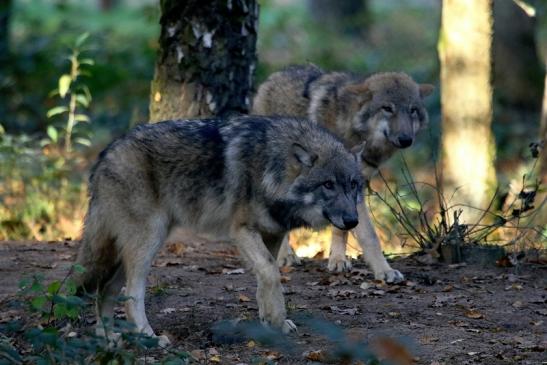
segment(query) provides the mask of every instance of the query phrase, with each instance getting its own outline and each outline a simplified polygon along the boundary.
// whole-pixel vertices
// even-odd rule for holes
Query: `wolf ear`
[[[302,165],[308,167],[312,167],[316,160],[318,156],[315,153],[307,151],[303,146],[295,142],[292,146],[292,152],[297,162],[298,162]]]
[[[366,141],[363,141],[362,143],[355,146],[351,148],[351,151],[357,163],[360,165],[362,161],[362,155],[364,151],[364,149],[366,145]]]
[[[434,91],[435,87],[434,85],[430,84],[420,84],[419,86],[419,90],[421,98],[424,98],[428,96]]]
[[[371,100],[373,96],[372,93],[365,84],[361,83],[357,84],[351,84],[345,87],[345,91],[348,93],[352,94],[353,98],[354,96],[360,105],[362,105],[367,102]]]

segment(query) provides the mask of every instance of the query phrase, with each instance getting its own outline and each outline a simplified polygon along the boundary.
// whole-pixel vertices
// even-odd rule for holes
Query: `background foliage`
[[[30,239],[53,240],[78,236],[86,204],[85,184],[90,163],[97,154],[109,141],[137,123],[147,121],[150,83],[152,79],[159,34],[159,6],[155,0],[117,0],[111,8],[101,8],[102,1],[90,0],[83,1],[15,0],[11,19],[9,59],[0,74],[0,239]],[[343,69],[366,74],[386,70],[402,70],[413,76],[417,81],[438,84],[439,67],[437,53],[438,32],[440,21],[440,2],[432,0],[416,0],[401,2],[369,1],[366,10],[352,18],[359,26],[350,31],[318,21],[308,1],[262,0],[261,5],[258,43],[259,63],[256,80],[258,84],[272,72],[292,63],[312,62],[326,69]],[[59,97],[50,93],[59,85],[59,78],[70,70],[70,47],[84,32],[89,34],[86,44],[86,57],[94,60],[80,80],[89,88],[92,100],[85,112],[92,122],[80,126],[82,134],[89,138],[90,146],[75,146],[75,152],[70,154],[39,142],[46,138],[52,139],[51,125],[59,126],[60,120],[48,119],[47,112],[59,104]],[[438,90],[427,101],[430,114],[430,129],[422,134],[405,158],[417,181],[434,181],[432,160],[436,159],[440,129],[440,103]],[[525,162],[529,140],[511,140],[512,130],[523,129],[516,119],[510,128],[494,128],[494,132],[513,142],[499,146],[498,155],[511,162],[509,168],[502,168],[500,181],[506,184],[529,169]],[[402,181],[400,157],[395,157],[384,173],[385,179]],[[372,203],[379,205],[376,214],[384,227],[392,226],[393,220],[388,210],[372,197]],[[547,47],[547,22],[541,22],[537,34],[538,43],[544,55]],[[386,229],[382,238],[390,241],[393,237],[392,230]],[[535,129],[526,138],[537,134]],[[503,159],[497,162],[503,166]]]

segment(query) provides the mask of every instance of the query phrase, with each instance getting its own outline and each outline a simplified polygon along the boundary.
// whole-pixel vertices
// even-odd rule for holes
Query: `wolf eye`
[[[351,189],[353,190],[357,188],[357,182],[354,180],[353,179],[350,183]]]
[[[391,114],[395,111],[393,111],[393,107],[389,105],[384,105],[383,107],[382,105],[382,110],[386,112],[387,113]]]
[[[323,185],[326,189],[331,190],[334,188],[334,183],[331,181],[327,181],[323,183]]]

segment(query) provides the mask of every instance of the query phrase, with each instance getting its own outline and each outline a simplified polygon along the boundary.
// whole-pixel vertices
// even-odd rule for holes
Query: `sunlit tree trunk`
[[[161,22],[160,49],[155,69],[155,75],[151,85],[150,121],[156,121],[186,117],[214,115],[221,115],[233,112],[245,113],[249,110],[254,71],[256,64],[256,45],[258,14],[258,6],[256,0],[212,0],[208,1],[190,0],[161,0]]]
[[[492,108],[492,90],[490,82],[491,64],[492,18],[491,0],[443,0],[441,33],[439,43],[439,55],[441,64],[442,142],[443,182],[445,189],[445,194],[450,195],[455,188],[459,189],[452,202],[484,209],[495,184],[494,155],[494,143],[491,130]],[[463,221],[470,221],[478,215],[474,209],[464,209]]]
[[[543,100],[543,105],[541,121],[540,128],[540,138],[543,142],[543,148],[539,156],[540,160],[540,177],[543,184],[547,185],[547,74],[545,80]]]

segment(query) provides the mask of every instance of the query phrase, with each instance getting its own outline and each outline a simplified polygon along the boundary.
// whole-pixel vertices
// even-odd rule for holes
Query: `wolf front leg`
[[[289,240],[289,234],[287,233],[284,238],[278,253],[277,256],[277,263],[279,267],[289,266],[296,265],[300,265],[301,261],[294,251],[290,245]]]
[[[404,276],[399,271],[392,269],[383,255],[379,239],[373,226],[371,220],[366,203],[358,205],[359,223],[352,231],[360,245],[363,249],[363,253],[366,263],[370,266],[374,273],[376,279],[383,280],[389,283],[396,283],[404,280]]]
[[[332,235],[331,244],[328,262],[328,267],[329,271],[342,272],[346,271],[350,271],[352,267],[351,262],[346,256],[346,250],[347,238],[348,236],[347,231],[343,231],[333,226],[332,231]]]
[[[295,331],[296,327],[292,321],[286,319],[286,313],[285,302],[283,296],[279,270],[276,264],[276,261],[265,245],[261,236],[258,232],[249,229],[245,227],[241,227],[233,234],[240,253],[249,266],[251,267],[257,278],[257,292],[256,297],[259,310],[259,317],[262,322],[266,324],[270,324],[281,329],[285,333]]]

